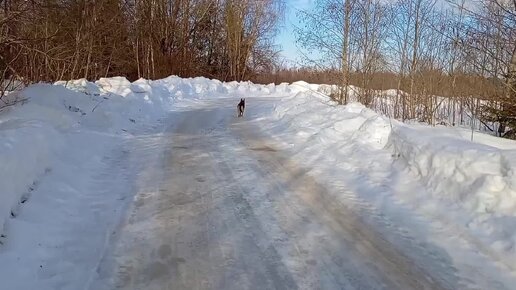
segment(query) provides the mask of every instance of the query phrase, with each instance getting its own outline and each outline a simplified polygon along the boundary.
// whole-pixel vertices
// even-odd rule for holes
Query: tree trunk
[[[348,101],[349,72],[348,60],[349,46],[350,17],[351,15],[351,0],[346,0],[345,4],[344,25],[343,37],[342,58],[341,60],[342,64],[342,90],[340,100],[340,104],[346,104]]]

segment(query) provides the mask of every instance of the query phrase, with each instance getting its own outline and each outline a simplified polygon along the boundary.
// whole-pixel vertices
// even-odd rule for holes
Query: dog
[[[238,112],[238,117],[243,117],[244,112],[245,108],[245,98],[243,99],[241,99],[237,106]]]

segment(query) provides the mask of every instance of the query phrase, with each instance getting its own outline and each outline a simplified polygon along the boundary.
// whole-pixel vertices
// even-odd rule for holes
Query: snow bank
[[[508,140],[500,140],[500,148],[470,141],[450,130],[446,133],[441,129],[435,130],[421,126],[407,126],[399,125],[392,131],[387,148],[391,149],[395,156],[427,189],[427,193],[432,196],[426,197],[434,200],[442,206],[442,215],[466,228],[469,233],[477,239],[481,240],[498,259],[505,260],[506,264],[516,270],[516,207],[516,150],[501,149],[508,147]],[[489,140],[490,145],[496,145],[491,136],[481,135],[479,139],[483,141]],[[446,214],[446,209],[451,210]]]
[[[162,86],[167,89],[168,93],[175,98],[179,99],[190,98],[212,98],[216,95],[227,94],[227,87],[221,82],[217,80],[212,80],[201,77],[186,79],[181,78],[176,76],[171,76],[160,80],[154,81]],[[208,92],[212,95],[203,95]]]
[[[292,86],[287,84],[283,84],[276,86],[273,84],[264,85],[258,84],[253,84],[251,81],[239,82],[234,81],[230,82],[222,82],[218,80],[201,77],[191,78],[182,78],[175,76],[172,76],[159,80],[153,82],[167,89],[170,96],[179,100],[186,99],[208,99],[223,98],[262,97],[272,96],[273,97],[277,97],[276,93],[291,93]]]
[[[327,102],[322,101],[319,92],[322,86],[299,82],[291,84],[291,91],[298,93],[292,99],[286,99],[274,108],[280,119],[286,119],[297,127],[300,132],[306,132],[307,128],[312,127],[313,133],[330,128],[337,131],[339,140],[352,141],[378,150],[385,149],[389,150],[415,173],[428,188],[433,197],[457,204],[468,212],[483,214],[492,213],[516,216],[516,142],[475,132],[474,139],[479,142],[469,142],[471,132],[464,130],[442,127],[435,128],[417,124],[408,125],[382,116],[358,103],[353,103],[340,107],[327,98]]]
[[[411,168],[431,190],[434,196],[460,205],[468,211],[481,214],[492,213],[511,215],[516,214],[516,160],[514,156],[515,151],[507,151],[481,144],[470,142],[459,137],[436,134],[427,128],[417,128],[399,125],[395,128],[389,139],[389,148]]]
[[[173,101],[166,88],[151,81],[141,79],[131,83],[123,77],[101,79],[95,83],[83,79],[64,82],[60,81],[53,84],[38,84],[27,87],[19,93],[26,101],[22,104],[4,109],[0,114],[0,233],[2,233],[8,217],[16,215],[21,203],[25,202],[40,179],[53,168],[55,162],[62,153],[64,148],[73,147],[74,141],[93,132],[115,136],[123,136],[155,123],[170,107]],[[81,148],[75,148],[76,152],[69,154],[81,156]],[[87,158],[97,158],[97,156],[90,156]],[[92,152],[99,154],[103,152]]]
[[[433,127],[417,124],[404,124],[380,115],[358,103],[352,103],[345,106],[338,106],[327,97],[321,96],[321,86],[299,82],[291,85],[290,90],[296,94],[291,97],[282,99],[273,109],[280,124],[271,129],[274,134],[289,132],[294,135],[296,141],[290,144],[298,158],[303,159],[306,166],[315,169],[327,162],[333,162],[330,168],[336,178],[347,178],[350,174],[377,167],[383,171],[377,181],[386,184],[393,183],[392,195],[425,214],[432,212],[431,218],[441,217],[441,223],[448,224],[452,223],[474,240],[483,245],[502,260],[504,256],[516,258],[516,142],[475,132],[474,143],[470,141],[471,131],[459,128]],[[410,181],[382,180],[399,174],[421,185],[424,190],[408,190]],[[516,269],[515,259],[507,258],[505,263]],[[400,169],[408,171],[405,173],[392,173]],[[383,152],[388,153],[391,158],[385,157]]]

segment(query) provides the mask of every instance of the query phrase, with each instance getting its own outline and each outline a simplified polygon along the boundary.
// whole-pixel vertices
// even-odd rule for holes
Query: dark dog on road
[[[241,99],[237,106],[238,110],[238,117],[242,117],[244,113],[245,107],[245,98],[243,99]]]

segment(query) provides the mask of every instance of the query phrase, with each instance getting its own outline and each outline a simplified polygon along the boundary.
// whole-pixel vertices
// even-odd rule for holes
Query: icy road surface
[[[274,99],[268,98],[248,100],[245,118],[236,118],[235,99],[223,99],[207,101],[185,101],[171,112],[162,137],[140,135],[141,151],[147,152],[147,160],[142,160],[144,167],[135,180],[137,192],[125,218],[116,231],[97,270],[99,276],[90,284],[90,289],[363,289],[465,289],[469,287],[459,279],[452,260],[445,252],[414,240],[405,248],[390,242],[349,205],[331,196],[344,193],[348,189],[328,187],[289,156],[288,149],[269,138],[255,110],[271,110]],[[153,152],[162,152],[154,157]]]

